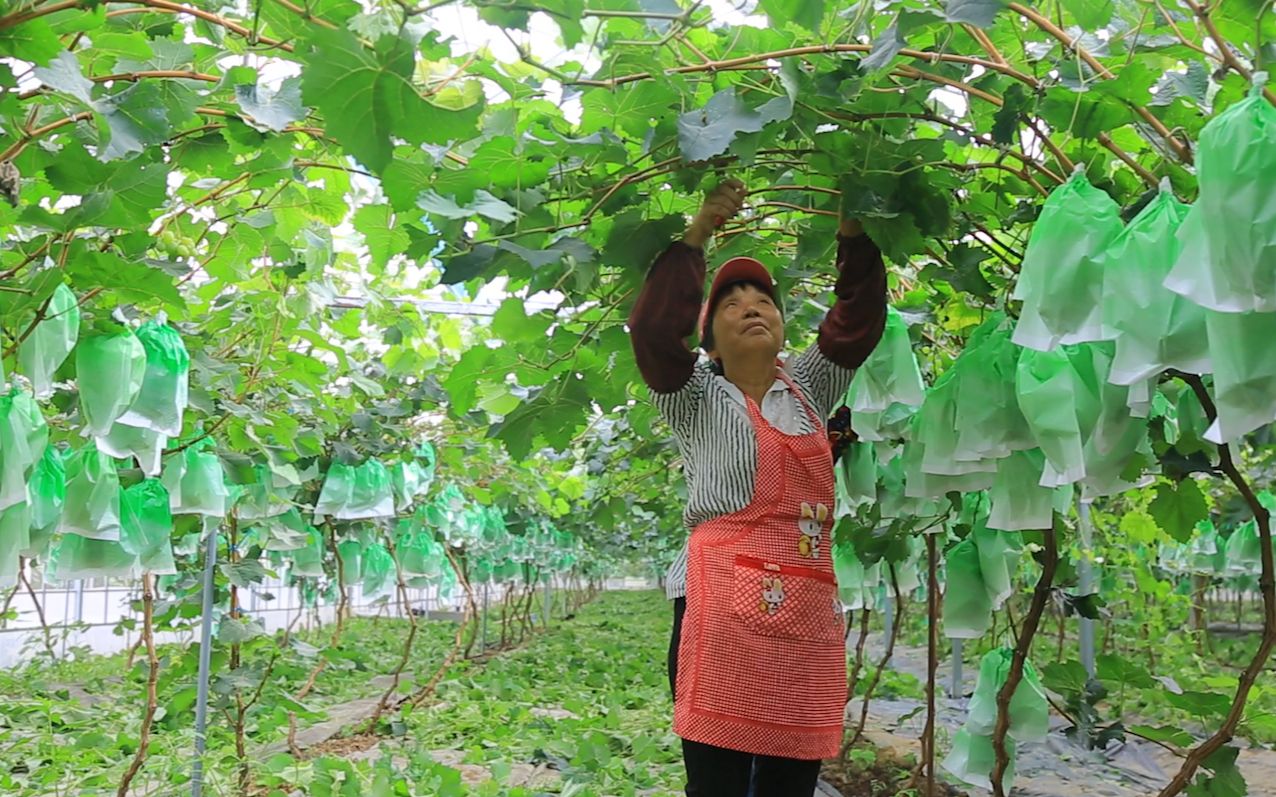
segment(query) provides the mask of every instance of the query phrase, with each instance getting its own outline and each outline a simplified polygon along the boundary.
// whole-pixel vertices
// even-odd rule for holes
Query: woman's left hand
[[[857,218],[842,217],[839,228],[839,235],[844,238],[854,238],[864,233],[864,229],[862,224]]]

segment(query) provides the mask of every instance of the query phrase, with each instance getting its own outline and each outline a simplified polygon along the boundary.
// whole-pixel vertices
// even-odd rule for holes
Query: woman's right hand
[[[683,240],[687,245],[697,248],[703,247],[704,243],[711,237],[715,229],[736,216],[741,209],[746,192],[744,183],[737,179],[729,179],[722,182],[711,191],[686,232]]]

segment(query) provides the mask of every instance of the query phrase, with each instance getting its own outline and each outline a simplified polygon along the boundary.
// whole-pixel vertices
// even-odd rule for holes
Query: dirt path
[[[1135,739],[1102,752],[1082,750],[1063,735],[1069,723],[1052,715],[1051,731],[1045,742],[1019,745],[1014,797],[1153,797],[1178,768],[1180,760],[1161,747]],[[916,700],[875,700],[870,704],[869,725],[871,741],[905,752],[915,752],[925,721],[924,703]],[[951,661],[942,661],[939,672],[938,713],[938,749],[945,754],[951,737],[965,722],[969,694],[973,691],[977,670],[968,665],[963,669],[962,696],[954,700],[948,694]],[[1240,753],[1239,767],[1248,784],[1250,797],[1276,797],[1276,751],[1248,748]],[[926,682],[926,649],[897,645],[892,665],[896,671],[908,673]],[[881,655],[881,638],[870,637],[867,649],[871,662]],[[984,790],[962,786],[973,795],[990,794]]]

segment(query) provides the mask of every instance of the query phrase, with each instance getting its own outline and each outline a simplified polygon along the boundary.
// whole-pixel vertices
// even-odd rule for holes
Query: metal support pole
[[[75,621],[77,624],[83,621],[84,595],[84,579],[77,579],[75,583]]]
[[[1093,529],[1089,501],[1079,501],[1077,507],[1082,551],[1078,567],[1078,590],[1081,595],[1088,595],[1094,591],[1094,576],[1092,562],[1092,537]],[[1095,625],[1092,619],[1080,618],[1080,656],[1086,671],[1092,678],[1095,674]]]
[[[70,616],[71,606],[70,596],[64,588],[62,593],[63,605],[63,618],[61,632],[62,637],[61,654],[62,658],[66,658],[66,653],[67,641],[70,634],[68,629]]]
[[[549,626],[549,615],[551,607],[552,594],[550,578],[547,577],[544,583],[543,617],[546,630]]]
[[[894,621],[893,602],[893,597],[887,590],[883,598],[881,608],[884,624],[884,644],[892,637]],[[892,665],[892,661],[887,659],[886,666],[889,667]]]
[[[481,652],[486,652],[487,646],[488,610],[489,606],[489,584],[484,581],[483,588],[483,601],[481,629]]]
[[[952,640],[952,660],[951,679],[949,689],[949,695],[950,699],[960,699],[963,695],[962,683],[963,671],[963,640],[959,638]]]
[[[202,759],[206,744],[206,728],[209,687],[213,606],[214,573],[217,554],[217,525],[205,529],[207,537],[203,578],[202,610],[198,672],[197,699],[195,721],[195,756],[192,767],[191,797],[201,797],[203,768]]]

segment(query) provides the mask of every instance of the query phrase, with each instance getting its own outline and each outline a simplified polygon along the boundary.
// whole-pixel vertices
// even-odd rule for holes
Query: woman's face
[[[778,355],[784,344],[784,321],[779,309],[767,293],[755,286],[747,283],[731,287],[719,300],[712,319],[714,349],[708,353],[710,357],[727,363],[746,357],[752,357],[763,354],[772,358]]]

